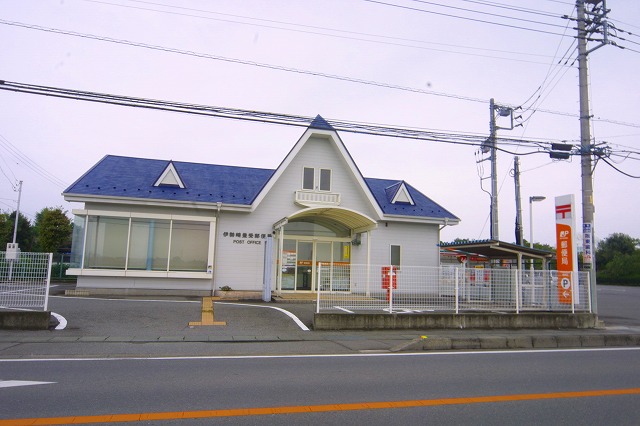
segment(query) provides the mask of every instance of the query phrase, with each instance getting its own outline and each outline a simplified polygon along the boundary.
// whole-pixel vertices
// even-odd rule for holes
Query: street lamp
[[[534,202],[539,202],[544,200],[547,198],[544,196],[531,196],[529,197],[530,207],[530,248],[533,248],[533,207],[532,207]]]
[[[534,248],[533,231],[533,203],[542,201],[547,198],[544,196],[529,196],[530,210],[530,239],[529,244],[530,248]],[[531,296],[532,303],[535,303],[535,289],[534,262],[531,258],[530,269]]]

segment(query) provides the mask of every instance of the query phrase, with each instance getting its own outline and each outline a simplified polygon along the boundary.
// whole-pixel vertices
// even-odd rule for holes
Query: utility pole
[[[496,138],[498,129],[512,130],[514,128],[513,117],[513,108],[496,104],[492,97],[490,100],[490,133],[488,143],[491,153],[491,207],[490,214],[491,224],[490,228],[491,240],[499,240],[498,205],[497,165],[497,142]],[[510,127],[499,127],[496,123],[496,111],[499,117],[510,117]]]
[[[494,111],[495,107],[495,103],[493,97],[490,100],[490,133],[491,165],[491,193],[490,228],[491,240],[499,240],[498,213],[498,202],[497,179],[497,166],[496,133],[496,119]]]
[[[580,116],[581,156],[582,200],[583,232],[583,241],[588,242],[589,246],[593,244],[595,208],[593,198],[593,188],[592,149],[590,127],[590,114],[588,84],[588,64],[587,57],[589,53],[609,43],[608,38],[608,25],[606,19],[607,10],[605,0],[576,0],[577,15],[578,43],[579,94]],[[595,261],[595,249],[584,246],[586,256],[583,256],[583,269],[589,271],[590,279],[591,304],[593,312],[597,314],[596,274]],[[599,45],[589,50],[587,48],[587,42],[590,34],[600,27],[602,27],[603,39]],[[592,11],[585,10],[585,3],[593,6]],[[602,8],[597,11],[597,6],[602,2]],[[591,26],[588,30],[587,23]],[[590,248],[590,253],[586,252]]]
[[[515,186],[516,208],[515,238],[516,244],[519,245],[524,245],[523,237],[522,214],[521,200],[520,183],[519,157],[515,155],[514,160],[514,176]]]

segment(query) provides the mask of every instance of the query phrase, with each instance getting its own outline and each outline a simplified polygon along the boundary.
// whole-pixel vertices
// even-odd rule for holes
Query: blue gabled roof
[[[427,217],[441,219],[449,219],[460,220],[456,216],[438,204],[404,181],[370,178],[365,178],[366,182],[384,214],[395,215],[419,217]],[[396,190],[403,182],[415,204],[401,203],[392,204],[389,196],[391,191],[395,195],[394,189]]]
[[[119,197],[192,202],[216,203],[220,202],[229,204],[250,205],[256,196],[274,172],[274,170],[171,161],[185,186],[181,188],[174,186],[153,186],[157,179],[169,165],[170,161],[116,156],[108,155],[63,192],[67,195],[86,195],[110,197]]]
[[[215,203],[219,202],[227,204],[250,205],[276,170],[184,162],[137,158],[107,155],[72,185],[64,191],[64,195],[85,195],[107,197],[118,197],[168,201]],[[404,216],[457,219],[457,217],[405,182],[404,183],[416,205],[401,203],[392,204],[389,191],[397,188],[403,181],[372,178],[363,178],[384,214]],[[174,186],[153,186],[157,179],[172,162],[186,188]]]
[[[184,162],[137,158],[107,155],[72,185],[64,191],[65,195],[79,195],[173,201],[250,205],[276,170]],[[370,178],[363,178],[384,214],[415,217],[425,217],[441,219],[459,219],[404,181]],[[153,185],[171,162],[186,188],[174,186]],[[397,188],[403,182],[416,205],[406,203],[391,204],[390,189]]]

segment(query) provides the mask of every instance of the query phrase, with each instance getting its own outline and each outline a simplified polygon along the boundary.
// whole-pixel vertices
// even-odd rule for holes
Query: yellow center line
[[[0,420],[0,426],[62,425],[71,424],[108,423],[159,420],[171,420],[205,418],[304,413],[313,413],[333,411],[347,411],[420,407],[433,406],[487,403],[577,398],[629,395],[640,395],[640,388],[629,388],[627,389],[598,390],[567,392],[467,397],[416,400],[371,402],[337,404],[246,408],[175,412],[124,414],[38,418],[8,419]]]

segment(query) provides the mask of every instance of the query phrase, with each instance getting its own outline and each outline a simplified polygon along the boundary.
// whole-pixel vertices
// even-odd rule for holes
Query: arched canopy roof
[[[313,207],[300,210],[280,220],[274,225],[274,229],[277,229],[290,221],[316,217],[320,216],[325,219],[334,220],[348,227],[355,233],[359,233],[371,230],[377,227],[377,222],[368,216],[354,210],[338,207]]]

